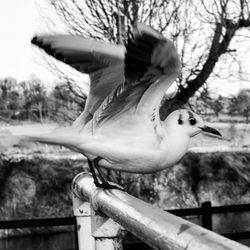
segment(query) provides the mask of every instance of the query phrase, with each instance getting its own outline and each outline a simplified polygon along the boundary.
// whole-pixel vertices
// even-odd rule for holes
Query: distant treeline
[[[30,80],[19,82],[15,78],[9,77],[0,80],[0,120],[8,121],[11,120],[25,120],[42,121],[45,119],[70,121],[74,119],[84,108],[86,96],[83,95],[75,96],[74,92],[66,83],[59,83],[49,90],[45,83],[34,76],[29,79]]]
[[[250,114],[250,89],[243,89],[235,96],[225,97],[220,95],[216,97],[212,97],[206,88],[199,96],[194,97],[189,100],[191,105],[197,113],[201,113],[204,115],[217,116],[218,120],[229,121],[240,121],[249,122]],[[222,118],[223,115],[227,115],[228,119]],[[241,118],[236,120],[236,117]]]
[[[6,121],[17,120],[30,120],[43,122],[44,120],[65,121],[71,122],[73,120],[83,111],[85,104],[86,96],[77,85],[72,82],[66,80],[56,83],[52,88],[48,88],[47,84],[33,75],[29,80],[25,81],[19,82],[14,78],[8,77],[0,80],[0,120]],[[236,96],[231,98],[219,96],[215,98],[211,97],[209,92],[205,89],[200,95],[190,98],[189,105],[199,114],[218,117],[219,121],[221,115],[229,115],[231,121],[231,115],[244,117],[246,122],[249,122],[250,114],[250,89],[243,90]]]

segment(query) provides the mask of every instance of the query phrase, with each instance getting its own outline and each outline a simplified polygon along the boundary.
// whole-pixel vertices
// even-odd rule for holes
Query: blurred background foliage
[[[11,77],[0,79],[0,121],[10,123],[14,123],[18,121],[31,121],[45,123],[51,121],[61,123],[59,122],[71,123],[83,110],[85,105],[86,95],[76,96],[73,91],[69,89],[68,85],[63,82],[56,83],[53,88],[48,89],[43,81],[33,76],[29,80],[20,82]],[[242,89],[237,96],[224,97],[224,96],[211,97],[209,91],[205,88],[199,95],[190,98],[188,105],[196,112],[203,115],[205,119],[215,121],[245,122],[249,123],[250,109],[250,89]]]
[[[77,98],[65,85],[64,83],[57,83],[50,91],[46,86],[46,84],[34,76],[32,76],[29,80],[20,82],[11,77],[0,79],[0,120],[7,122],[22,121],[26,120],[40,122],[45,122],[49,120],[54,121],[72,121],[84,108],[86,97]]]

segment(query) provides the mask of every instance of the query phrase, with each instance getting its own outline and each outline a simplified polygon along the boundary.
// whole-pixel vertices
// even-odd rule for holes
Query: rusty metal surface
[[[112,219],[121,225],[126,229],[155,249],[178,250],[237,250],[249,250],[250,248],[212,232],[178,217],[154,207],[124,192],[117,190],[103,190],[95,187],[91,175],[86,174],[82,174],[75,178],[73,185],[75,194],[82,200],[90,201],[95,210],[99,210]]]

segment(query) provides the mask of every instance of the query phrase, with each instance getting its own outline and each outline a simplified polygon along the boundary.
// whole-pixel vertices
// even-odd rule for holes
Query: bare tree
[[[15,112],[16,111],[20,108],[20,103],[19,99],[20,95],[20,86],[18,86],[17,80],[11,77],[7,77],[3,79],[0,79],[0,119],[2,120],[7,119],[7,120],[11,118]]]
[[[185,79],[185,84],[181,84],[177,93],[173,100],[174,104],[185,104],[192,95],[204,85],[213,72],[216,64],[219,60],[221,55],[230,56],[230,54],[237,51],[230,49],[230,44],[232,40],[242,28],[250,27],[250,2],[242,0],[238,1],[231,0],[220,1],[215,0],[208,5],[202,0],[203,13],[198,10],[195,11],[200,18],[208,26],[207,33],[210,29],[210,39],[208,40],[207,52],[202,55],[199,55],[196,65],[196,67],[190,70],[190,74]]]
[[[191,97],[213,78],[215,79],[223,76],[215,70],[220,66],[229,68],[235,66],[235,62],[239,63],[237,56],[238,54],[236,41],[236,37],[242,34],[242,30],[249,32],[250,22],[250,2],[247,0],[214,0],[210,1],[198,0],[190,0],[186,1],[176,0],[148,0],[144,1],[138,0],[91,0],[81,1],[74,0],[70,1],[64,0],[48,0],[55,10],[58,16],[66,26],[69,33],[79,35],[96,39],[100,39],[117,43],[122,43],[126,42],[126,34],[130,34],[133,26],[137,22],[143,22],[152,26],[174,41],[180,55],[182,66],[182,72],[176,83],[176,87],[175,94],[163,101],[161,111],[161,118],[165,118],[169,111],[186,104]],[[238,70],[241,77],[244,73],[239,65]],[[230,69],[227,74],[222,77],[226,78],[230,76]],[[235,48],[231,47],[232,41],[235,41]],[[228,63],[219,65],[222,60]],[[245,39],[249,39],[250,36],[246,35]]]
[[[246,123],[249,123],[250,111],[250,90],[246,89],[242,89],[244,90],[241,90],[236,98],[232,100],[230,107],[230,111],[235,112],[235,111],[239,114],[245,117],[246,119]]]
[[[20,85],[22,89],[23,105],[23,110],[26,114],[26,119],[30,119],[34,116],[36,120],[39,119],[41,123],[42,121],[43,123],[43,116],[47,116],[47,96],[46,89],[44,85],[41,80],[34,76],[28,81],[24,81],[18,84]]]

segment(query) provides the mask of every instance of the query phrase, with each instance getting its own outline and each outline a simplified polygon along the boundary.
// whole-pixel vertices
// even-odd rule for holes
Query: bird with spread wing
[[[178,76],[180,69],[180,61],[176,50],[172,42],[150,27],[143,24],[137,24],[132,35],[128,40],[125,46],[110,44],[105,42],[92,40],[77,36],[65,35],[44,35],[33,37],[32,43],[45,51],[50,55],[63,62],[70,65],[81,72],[89,74],[91,83],[88,98],[83,112],[70,127],[58,130],[46,135],[21,136],[23,140],[58,145],[62,145],[80,153],[87,157],[89,166],[96,186],[104,188],[117,188],[117,186],[109,183],[101,170],[103,168],[138,173],[150,173],[159,171],[177,162],[187,152],[190,138],[202,132],[220,135],[218,131],[206,125],[198,115],[188,110],[182,109],[174,111],[162,122],[159,117],[159,107],[164,94]]]

